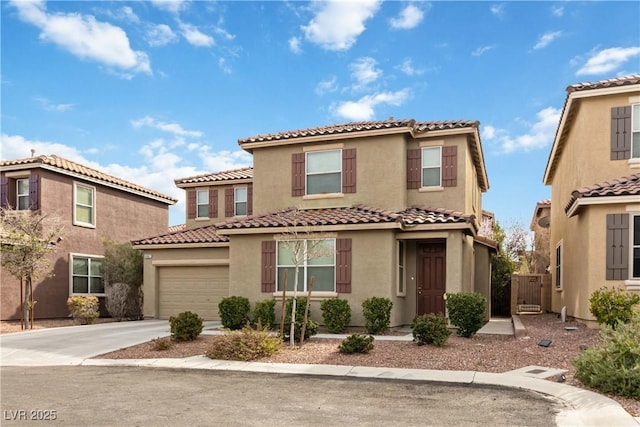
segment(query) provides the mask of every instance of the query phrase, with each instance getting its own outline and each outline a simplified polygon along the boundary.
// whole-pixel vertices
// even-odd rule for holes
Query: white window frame
[[[305,195],[312,196],[317,195],[338,194],[342,193],[343,178],[342,163],[342,149],[329,149],[325,150],[310,151],[305,152]],[[340,180],[338,192],[312,193],[309,192],[309,188],[308,177],[313,176],[328,174],[340,173]],[[316,172],[312,173],[308,172],[309,156],[311,156],[322,153],[326,153],[329,152],[339,152],[339,165],[337,170],[328,170],[321,172]]]
[[[442,187],[442,146],[435,146],[433,147],[421,147],[421,188],[438,188]],[[435,185],[425,185],[424,178],[424,173],[425,169],[434,169],[437,167],[439,170],[439,182]],[[438,157],[439,161],[438,166],[430,166],[424,167],[425,151],[428,150],[438,150]]]
[[[629,225],[630,233],[629,240],[630,244],[629,263],[629,281],[638,282],[640,281],[640,270],[637,275],[634,275],[634,254],[635,250],[640,251],[640,239],[636,243],[635,238],[635,222],[636,218],[640,218],[640,213],[638,214],[631,214],[630,217],[630,227]],[[639,235],[640,234],[640,230],[638,230]]]
[[[563,246],[563,242],[561,239],[556,246],[554,256],[554,265],[555,269],[554,274],[554,281],[555,289],[559,291],[563,289],[563,285],[564,283],[562,275],[563,269],[563,259],[564,255]]]
[[[74,182],[73,191],[73,224],[79,226],[91,228],[96,228],[96,188],[92,186],[82,183]],[[77,199],[77,193],[79,187],[90,190],[92,199],[92,205],[88,205],[80,204]],[[87,207],[91,207],[91,222],[88,223],[77,219],[77,206]]]
[[[402,240],[398,240],[396,243],[397,265],[397,286],[396,290],[397,296],[406,296],[406,241]]]
[[[18,178],[15,180],[16,202],[16,210],[25,211],[30,209],[30,178]],[[19,189],[21,182],[26,182],[26,193],[21,194]],[[25,208],[20,208],[20,199],[25,197],[27,202]]]
[[[69,253],[69,295],[81,295],[104,296],[106,295],[105,292],[91,292],[91,278],[100,277],[103,279],[103,289],[105,285],[103,276],[91,276],[91,264],[92,260],[103,260],[105,256],[98,255],[94,255],[75,253]],[[73,267],[73,263],[75,258],[80,258],[88,260],[87,271],[88,271],[87,278],[87,287],[88,291],[87,293],[77,292],[74,291],[73,282],[74,276]],[[74,275],[80,277],[84,277],[86,276]]]
[[[248,187],[244,186],[245,187],[234,187],[234,216],[244,216],[248,215]],[[238,195],[238,190],[244,190],[244,200],[241,200]],[[239,213],[238,206],[244,204],[244,213]]]
[[[633,104],[631,107],[631,130],[630,159],[640,160],[640,104]],[[635,157],[634,154],[634,142],[637,142],[637,146],[635,148]]]
[[[207,189],[198,189],[200,190],[196,190],[196,219],[208,219],[209,217],[209,190]],[[200,216],[200,207],[205,205],[207,214],[204,216]],[[201,203],[200,198],[200,194],[205,194],[206,198],[206,202]]]
[[[308,276],[308,268],[323,267],[333,267],[333,289],[328,291],[324,290],[320,293],[336,293],[336,271],[337,267],[336,262],[336,238],[327,238],[325,239],[310,239],[300,240],[304,245],[302,249],[304,256],[304,258],[299,266],[299,274],[302,279],[302,290],[298,288],[298,292],[307,293],[308,291],[308,281],[311,279]],[[332,264],[309,264],[309,261],[307,257],[307,245],[308,241],[315,241],[317,240],[332,241],[333,245]],[[295,264],[280,264],[279,253],[279,245],[294,241],[292,240],[280,240],[276,242],[276,293],[282,293],[282,288],[279,279],[280,276],[279,271],[280,268],[295,268]],[[288,276],[288,283],[292,283],[295,279],[295,277]],[[287,290],[287,293],[295,292],[292,290]]]

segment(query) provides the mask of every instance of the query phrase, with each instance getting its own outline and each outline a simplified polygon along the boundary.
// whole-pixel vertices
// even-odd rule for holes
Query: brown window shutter
[[[211,218],[217,218],[218,216],[218,189],[209,188],[209,193],[209,209],[208,207],[209,212],[208,216]]]
[[[226,189],[225,190],[225,217],[230,217],[234,216],[234,189],[232,188],[228,188]]]
[[[247,188],[247,215],[252,215],[253,213],[253,206],[252,197],[253,193],[252,184],[249,184]]]
[[[342,193],[356,193],[356,148],[350,149],[342,149]]]
[[[276,241],[272,240],[268,241],[262,241],[262,263],[261,286],[261,292],[266,293],[271,292],[275,292],[276,288]]]
[[[616,160],[629,159],[631,155],[631,106],[627,106],[623,107],[615,107],[611,109],[611,160]]]
[[[29,178],[29,209],[35,211],[40,210],[39,187],[39,176],[36,174],[31,174]]]
[[[606,236],[606,280],[624,280],[629,278],[629,220],[629,214],[608,214],[606,220],[607,225]]]
[[[196,218],[196,190],[192,189],[188,189],[190,190],[187,190],[187,217],[188,219],[192,219]]]
[[[351,293],[351,281],[352,259],[352,240],[347,238],[336,239],[336,293]]]
[[[421,149],[408,149],[407,152],[407,189],[417,189],[421,187],[422,176],[421,169]]]
[[[446,146],[442,148],[442,187],[453,187],[457,186],[457,146]]]
[[[0,180],[0,207],[5,209],[9,208],[8,196],[9,192],[9,179],[5,176],[3,176]]]
[[[305,192],[305,153],[293,153],[292,156],[292,196],[304,196]]]

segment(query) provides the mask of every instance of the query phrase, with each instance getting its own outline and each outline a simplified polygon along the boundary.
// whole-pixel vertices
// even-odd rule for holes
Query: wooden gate
[[[513,275],[511,285],[511,311],[516,314],[525,313],[542,313],[550,309],[550,283],[551,285],[550,275],[546,274],[530,274],[526,275]]]

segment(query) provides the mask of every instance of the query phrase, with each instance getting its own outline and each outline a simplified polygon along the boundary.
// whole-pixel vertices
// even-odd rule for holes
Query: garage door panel
[[[159,267],[159,318],[168,318],[184,311],[193,311],[206,320],[219,320],[218,305],[223,298],[228,296],[228,266],[216,266],[196,267],[191,266],[187,267]]]

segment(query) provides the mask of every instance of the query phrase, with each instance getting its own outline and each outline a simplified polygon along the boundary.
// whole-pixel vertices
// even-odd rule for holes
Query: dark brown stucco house
[[[23,211],[34,210],[44,214],[57,216],[64,228],[62,241],[57,244],[57,250],[51,262],[54,276],[34,282],[35,318],[58,318],[69,316],[66,301],[70,295],[94,295],[104,299],[104,286],[100,272],[100,263],[103,253],[102,239],[106,238],[118,242],[166,232],[168,227],[168,207],[177,201],[168,196],[54,155],[44,155],[23,159],[0,161],[0,203],[2,207]],[[1,297],[0,316],[2,320],[19,319],[20,291],[19,282],[2,270],[0,289]]]

